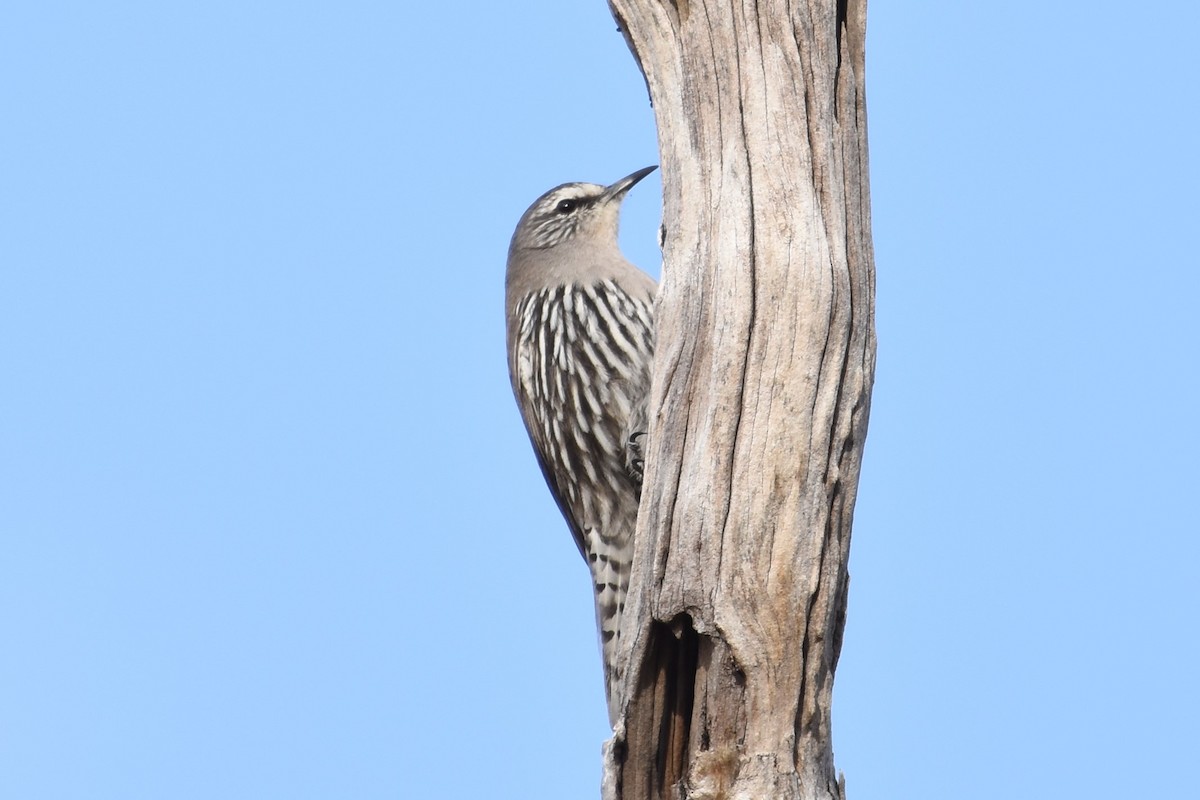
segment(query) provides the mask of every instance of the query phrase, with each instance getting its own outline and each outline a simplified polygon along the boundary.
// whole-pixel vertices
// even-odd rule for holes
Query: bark
[[[604,796],[613,800],[843,798],[831,747],[830,700],[845,618],[850,533],[874,369],[874,277],[870,225],[863,69],[865,1],[610,0],[614,14],[645,76],[657,117],[664,184],[664,268],[657,308],[657,343],[647,463],[631,588],[622,630],[625,683],[617,689],[620,714],[605,756]]]

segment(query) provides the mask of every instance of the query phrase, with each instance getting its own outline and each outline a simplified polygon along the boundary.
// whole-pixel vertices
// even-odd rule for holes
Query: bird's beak
[[[606,188],[603,196],[605,201],[618,200],[622,199],[627,192],[642,179],[657,169],[657,165],[653,165],[639,170],[617,181]]]

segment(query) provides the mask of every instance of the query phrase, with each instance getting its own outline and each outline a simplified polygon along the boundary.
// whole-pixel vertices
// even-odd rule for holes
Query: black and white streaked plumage
[[[516,399],[544,476],[591,571],[607,691],[612,716],[616,642],[628,584],[640,490],[640,470],[631,463],[631,437],[643,433],[654,343],[653,310],[656,282],[621,256],[617,239],[620,204],[628,190],[655,168],[649,166],[609,186],[584,183],[566,183],[543,194],[521,217],[510,245],[506,281],[507,337],[510,375]]]

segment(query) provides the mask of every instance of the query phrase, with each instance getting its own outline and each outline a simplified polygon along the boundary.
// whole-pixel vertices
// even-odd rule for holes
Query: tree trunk
[[[664,184],[664,268],[657,308],[657,343],[647,461],[632,580],[622,631],[625,684],[616,690],[620,715],[606,754],[604,793],[610,800],[844,798],[831,753],[830,702],[845,616],[850,532],[874,370],[874,279],[870,224],[864,91],[865,0],[735,3],[713,0],[610,0],[613,12],[646,78],[657,117]]]

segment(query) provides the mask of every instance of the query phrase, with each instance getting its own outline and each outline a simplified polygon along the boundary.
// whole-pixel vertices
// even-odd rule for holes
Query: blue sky
[[[653,119],[641,78],[603,2],[510,6],[371,3],[38,3],[7,9],[0,35],[0,636],[0,797],[43,799],[595,797],[606,724],[586,571],[539,475],[506,384],[501,289],[507,240],[520,213],[540,192],[567,179],[608,182],[657,160]],[[1182,796],[1194,785],[1199,561],[1196,211],[1200,10],[1172,1],[1145,12],[1113,3],[874,3],[869,18],[868,89],[880,348],[872,417],[855,524],[849,620],[835,698],[835,753],[853,799]],[[628,256],[657,273],[658,174],[629,196],[621,236]]]

